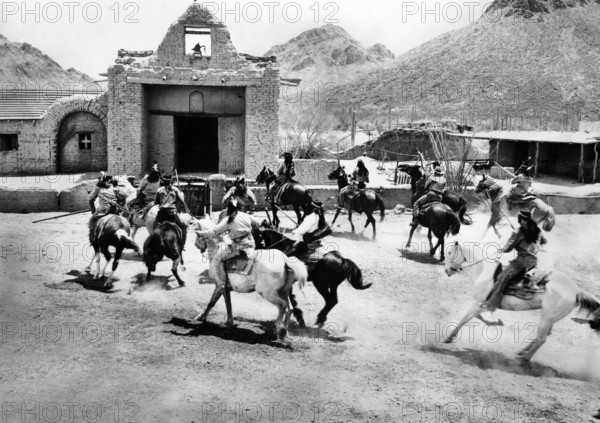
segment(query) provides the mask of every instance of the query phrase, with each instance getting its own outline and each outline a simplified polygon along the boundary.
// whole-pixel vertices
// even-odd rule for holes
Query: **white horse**
[[[589,324],[600,334],[600,301],[592,295],[578,287],[574,281],[562,272],[555,271],[550,274],[545,292],[536,293],[530,300],[521,299],[514,296],[504,295],[501,301],[500,309],[511,311],[520,311],[541,309],[541,315],[537,335],[534,341],[518,353],[522,360],[529,361],[538,349],[544,344],[553,324],[567,316],[570,312],[576,308],[589,313],[596,312]],[[481,312],[485,310],[481,308],[481,303],[485,301],[494,286],[494,276],[499,263],[487,260],[480,249],[469,249],[457,241],[448,248],[446,257],[445,270],[448,276],[468,268],[476,277],[472,288],[473,302],[459,324],[444,341],[448,343],[453,341],[463,325],[474,318],[478,318],[487,324],[493,324],[482,318]],[[469,251],[473,252],[470,256]]]
[[[298,281],[300,289],[304,288],[308,278],[308,271],[306,265],[294,258],[290,259],[285,254],[278,250],[257,250],[253,268],[248,275],[233,273],[227,273],[230,289],[239,293],[247,293],[256,292],[279,309],[279,314],[276,320],[277,335],[282,339],[287,335],[287,328],[292,310],[290,306],[289,296],[294,282]],[[215,284],[215,289],[211,299],[204,313],[197,315],[194,320],[206,321],[208,314],[222,295],[224,295],[228,313],[227,324],[230,329],[233,325],[232,310],[228,292],[225,288],[225,282],[219,276],[219,269],[221,265],[220,254],[226,245],[213,239],[197,236],[196,245],[202,253],[207,252],[210,260],[209,275]],[[204,231],[214,229],[215,223],[208,217],[196,221],[199,230]]]
[[[132,238],[135,239],[136,234],[139,228],[145,227],[147,230],[149,235],[153,233],[156,220],[159,208],[157,205],[152,206],[147,213],[143,216],[134,209],[129,203],[135,199],[135,196],[131,201],[128,199],[127,207],[132,216]]]

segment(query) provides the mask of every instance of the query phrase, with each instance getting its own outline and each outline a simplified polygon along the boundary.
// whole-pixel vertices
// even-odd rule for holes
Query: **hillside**
[[[366,47],[349,35],[342,27],[330,24],[321,27],[306,31],[294,38],[283,44],[272,47],[264,56],[276,56],[280,65],[282,76],[293,78],[301,78],[306,86],[316,81],[322,83],[343,80],[359,76],[363,73],[391,62],[394,58],[394,54],[381,44],[376,44],[370,47]]]
[[[402,55],[384,68],[374,68],[368,73],[347,82],[341,81],[335,96],[340,110],[352,102],[365,106],[374,106],[382,111],[392,107],[405,115],[410,115],[414,107],[419,117],[468,116],[473,120],[492,119],[499,115],[506,115],[544,120],[558,120],[571,113],[581,113],[584,119],[597,120],[600,112],[600,5],[598,0],[591,1],[581,0],[565,2],[561,0],[496,0],[487,10],[483,17],[464,28],[444,34]]]
[[[18,43],[8,41],[4,36],[0,35],[0,80],[5,84],[5,89],[9,89],[13,84],[30,88],[39,87],[46,83],[60,84],[63,83],[75,83],[84,84],[93,81],[90,77],[72,68],[65,70],[51,58],[43,53],[38,49],[27,43]],[[69,89],[70,85],[65,85],[65,89]]]

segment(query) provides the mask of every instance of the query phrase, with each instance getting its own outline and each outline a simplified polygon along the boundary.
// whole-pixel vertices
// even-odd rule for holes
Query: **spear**
[[[53,217],[36,221],[32,222],[34,224],[47,221],[58,219],[75,215],[80,214],[81,214],[91,211],[88,209],[84,210],[83,210],[71,213]]]

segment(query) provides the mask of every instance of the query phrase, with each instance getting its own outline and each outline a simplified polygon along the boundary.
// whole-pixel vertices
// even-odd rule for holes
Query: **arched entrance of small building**
[[[97,116],[88,112],[75,112],[62,119],[57,136],[57,149],[58,173],[78,173],[95,172],[107,169],[107,134],[105,126],[101,119]]]

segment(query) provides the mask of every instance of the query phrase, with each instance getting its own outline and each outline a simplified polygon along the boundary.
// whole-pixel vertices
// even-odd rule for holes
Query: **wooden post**
[[[355,146],[356,128],[356,111],[353,111],[352,114],[351,136],[352,147],[353,146]]]
[[[596,143],[595,145],[594,143],[594,148],[595,158],[594,163],[593,178],[593,182],[596,183],[597,181],[597,173],[598,157],[598,153],[597,146],[598,148],[598,143]]]
[[[584,144],[581,144],[581,152],[579,166],[579,175],[582,183],[584,183]]]
[[[540,142],[536,142],[535,161],[535,167],[534,176],[537,180],[538,176],[538,164],[540,148]]]
[[[500,163],[499,162],[499,153],[501,142],[501,140],[499,139],[497,140],[496,155],[496,164]]]

